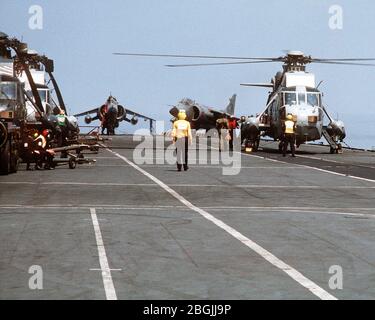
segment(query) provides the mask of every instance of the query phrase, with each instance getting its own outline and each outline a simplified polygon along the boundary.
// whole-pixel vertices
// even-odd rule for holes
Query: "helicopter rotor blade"
[[[229,62],[210,63],[188,64],[180,64],[168,65],[164,65],[167,67],[190,67],[205,66],[209,66],[228,65],[249,64],[262,63],[267,63],[278,62],[276,61],[265,60],[263,61],[247,61]]]
[[[245,60],[261,60],[274,61],[278,61],[281,59],[279,58],[275,58],[253,57],[246,57],[224,56],[220,56],[198,55],[188,55],[166,54],[161,54],[139,53],[128,53],[116,52],[112,54],[115,55],[129,56],[150,57],[159,57],[180,58],[189,58],[210,59],[224,59]]]
[[[312,62],[347,62],[364,61],[375,61],[375,58],[351,58],[329,59],[325,59],[311,58]]]
[[[118,52],[113,53],[113,55],[129,56],[148,57],[156,57],[179,58],[207,59],[209,59],[240,60],[233,62],[202,63],[192,64],[175,64],[165,65],[168,67],[189,67],[204,66],[227,65],[247,64],[252,63],[279,62],[287,63],[288,61],[290,50],[284,50],[287,55],[275,58],[249,57],[225,56],[196,55],[165,54],[140,53]],[[314,63],[346,65],[371,66],[374,66],[374,64],[362,63],[354,63],[357,61],[375,61],[375,58],[343,58],[333,59],[314,58],[310,57],[303,57],[307,59],[305,64],[310,63]]]
[[[346,65],[361,66],[368,66],[375,67],[375,64],[363,63],[348,62],[330,61],[312,61],[313,63],[328,64]]]

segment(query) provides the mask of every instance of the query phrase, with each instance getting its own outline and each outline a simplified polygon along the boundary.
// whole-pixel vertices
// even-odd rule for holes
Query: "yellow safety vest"
[[[188,121],[184,120],[178,120],[174,122],[173,127],[172,136],[175,138],[180,138],[189,137],[190,139],[192,138],[191,133],[191,129],[190,124]]]
[[[288,134],[293,134],[294,132],[294,122],[290,120],[286,120],[288,121],[285,121],[285,133]]]

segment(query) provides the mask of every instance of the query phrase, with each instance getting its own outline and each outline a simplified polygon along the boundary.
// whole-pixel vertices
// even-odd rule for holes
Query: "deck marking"
[[[306,158],[308,159],[319,160],[327,162],[331,162],[334,163],[339,164],[346,167],[349,166],[353,166],[357,167],[366,168],[375,169],[375,167],[373,166],[369,166],[365,164],[351,164],[346,162],[342,162],[330,159],[321,158],[312,156],[302,155],[299,154],[298,157]]]
[[[340,215],[341,216],[356,216],[366,218],[375,218],[374,214],[359,213],[349,212],[325,211],[311,210],[306,210],[284,209],[280,209],[264,208],[261,208],[257,209],[248,209],[249,211],[244,213],[255,213],[266,212],[273,213],[275,212],[280,213],[301,214],[309,213],[314,214]],[[203,207],[201,208],[208,209],[218,211],[222,210],[225,208],[212,207]],[[238,208],[231,208],[229,207],[224,210],[233,211],[238,210]],[[244,208],[242,208],[240,214],[243,213]]]
[[[283,211],[295,210],[301,212],[329,212],[333,213],[336,211],[321,211],[322,209],[331,210],[346,210],[369,211],[375,211],[375,208],[367,207],[319,207],[320,210],[316,210],[316,207],[298,207],[276,206],[232,206],[228,207],[222,206],[201,206],[202,209],[242,210],[246,209],[250,210],[259,211],[265,210],[276,211],[280,210]],[[8,204],[0,204],[0,209],[60,209],[62,208],[75,210],[80,209],[86,210],[91,208],[93,204],[84,204],[77,206],[78,205],[61,204],[39,205],[30,205]],[[152,206],[139,206],[135,207],[130,205],[129,206],[123,205],[118,205],[103,204],[94,207],[97,209],[105,209],[112,210],[110,209],[121,210],[149,210],[158,209],[162,210],[171,209],[186,209],[186,206],[162,206],[158,205]],[[349,214],[357,214],[352,212]]]
[[[74,185],[81,186],[79,185],[96,186],[145,186],[149,186],[153,187],[157,186],[156,184],[144,183],[114,183],[106,182],[102,183],[98,182],[60,182],[56,181],[50,182],[33,182],[29,181],[29,182],[25,181],[21,182],[10,181],[8,182],[0,182],[0,185],[5,184],[13,185],[15,184],[36,185]]]
[[[235,185],[194,184],[169,184],[170,187],[194,187],[198,188],[202,187],[223,188],[232,188],[232,187],[249,189],[253,188],[258,189],[271,189],[275,188],[280,189],[288,189],[292,187],[294,189],[320,189],[324,190],[331,189],[375,189],[375,186],[330,186],[308,185],[297,185],[293,186],[289,185],[258,185],[260,184],[250,185],[243,184]],[[135,186],[136,187],[160,187],[155,183],[108,183],[74,182],[35,182],[22,181],[18,182],[0,182],[0,185],[69,185],[73,186],[76,185],[109,187]]]
[[[347,177],[364,181],[371,182],[375,182],[375,180],[351,175],[349,175],[328,170],[323,169],[311,166],[296,163],[293,165],[298,166],[303,168],[307,168],[319,171],[326,173],[328,173],[344,177]],[[241,152],[237,151],[233,151],[242,155],[266,160],[273,162],[276,162],[290,165],[290,163],[285,161],[280,160],[271,158],[268,158],[264,156],[260,156]],[[219,149],[211,146],[210,149],[214,150],[218,150]],[[298,154],[297,157],[299,157]]]
[[[102,269],[100,268],[90,268],[89,271],[102,271]],[[122,269],[109,269],[112,271],[122,271]]]
[[[194,205],[174,190],[160,180],[141,168],[137,165],[123,156],[107,148],[107,151],[111,152],[130,165],[135,169],[149,178],[182,203],[192,210],[196,212],[222,229],[248,247],[276,267],[284,272],[297,282],[322,300],[336,300],[338,299],[329,293],[295,269],[278,258],[274,255],[233,228],[223,222],[204,210]]]
[[[117,296],[112,279],[111,273],[111,269],[109,267],[108,261],[101,233],[99,223],[97,217],[95,208],[90,208],[90,212],[95,233],[96,240],[98,251],[99,259],[102,275],[105,292],[107,300],[117,300]]]
[[[315,170],[322,172],[336,175],[344,177],[347,177],[364,181],[371,182],[375,182],[375,180],[365,178],[336,172],[319,168],[315,167],[296,163],[295,165],[298,166]],[[285,164],[289,164],[291,163],[287,162],[281,160],[264,157],[250,154],[242,153],[241,154],[246,156],[258,158],[274,162],[285,163]]]
[[[230,168],[251,169],[263,169],[268,170],[268,169],[272,170],[279,169],[303,169],[303,168],[296,166],[278,166],[280,167],[272,166],[265,166],[261,167],[253,166],[234,166]],[[223,166],[215,164],[209,165],[190,164],[189,167],[194,168],[200,168],[219,169],[226,168],[229,166]],[[171,165],[165,164],[166,165],[145,164],[139,164],[139,166],[145,168],[149,167],[154,168],[175,168],[175,165]],[[96,167],[130,167],[130,165],[125,164],[121,165],[117,164],[118,165],[104,164],[96,164]]]

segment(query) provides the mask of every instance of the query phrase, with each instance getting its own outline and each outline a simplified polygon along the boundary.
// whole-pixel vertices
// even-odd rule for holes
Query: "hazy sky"
[[[189,97],[211,106],[224,107],[232,93],[238,93],[236,115],[252,114],[263,109],[268,89],[239,87],[240,82],[266,82],[281,68],[281,64],[248,65],[179,69],[167,69],[163,64],[192,61],[167,58],[137,58],[113,56],[112,52],[127,51],[136,52],[277,57],[283,55],[283,50],[301,50],[310,55],[321,58],[375,57],[374,28],[375,0],[350,1],[310,0],[270,1],[222,0],[169,0],[105,1],[83,0],[78,1],[0,0],[1,15],[0,30],[11,36],[22,38],[30,47],[55,59],[55,74],[69,109],[74,113],[102,104],[110,92],[125,106],[158,119],[169,120],[168,106],[183,97]],[[315,74],[318,82],[324,80],[320,88],[324,93],[324,102],[333,115],[345,121],[349,135],[348,142],[355,145],[375,146],[375,89],[375,68],[311,64],[307,68]],[[33,5],[39,5],[43,10],[43,30],[32,30],[29,26],[29,8]],[[343,9],[343,29],[333,30],[329,27],[330,7],[337,4]],[[121,130],[130,130],[129,124]]]

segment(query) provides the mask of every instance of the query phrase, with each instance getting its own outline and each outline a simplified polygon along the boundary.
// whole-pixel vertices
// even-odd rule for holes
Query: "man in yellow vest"
[[[177,160],[177,171],[181,171],[183,164],[184,171],[188,171],[188,145],[191,144],[192,140],[191,128],[190,124],[186,119],[186,114],[185,110],[180,110],[178,114],[178,119],[173,123],[173,127],[172,134],[173,140],[176,146]]]
[[[295,144],[296,138],[295,136],[296,124],[293,120],[292,114],[288,114],[285,121],[283,125],[283,157],[285,157],[287,152],[288,144],[290,144],[291,151],[292,153],[292,157],[295,157]]]

